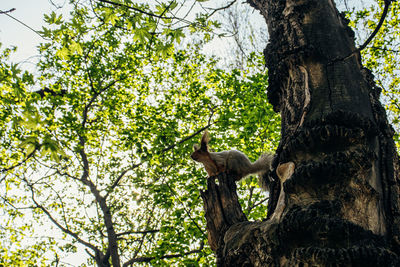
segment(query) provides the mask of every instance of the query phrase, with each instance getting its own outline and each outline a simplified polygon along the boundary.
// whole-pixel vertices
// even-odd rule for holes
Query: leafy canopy
[[[30,259],[33,265],[63,262],[65,256],[86,249],[87,264],[99,263],[97,256],[112,262],[117,259],[122,264],[150,264],[160,266],[180,265],[209,266],[214,261],[207,243],[204,217],[199,191],[205,189],[205,172],[189,158],[193,144],[198,142],[204,129],[209,128],[212,138],[211,146],[216,149],[236,148],[242,150],[254,161],[263,151],[273,150],[279,140],[279,119],[267,102],[265,95],[267,77],[260,56],[253,54],[245,70],[226,70],[218,68],[218,60],[201,54],[202,41],[179,45],[185,29],[187,34],[193,31],[207,39],[214,24],[200,15],[191,23],[182,26],[170,12],[179,6],[173,1],[150,8],[148,4],[137,5],[129,1],[114,1],[123,5],[115,7],[98,0],[92,5],[76,2],[68,20],[55,13],[44,16],[48,26],[43,28],[42,35],[52,41],[42,43],[39,48],[41,57],[35,74],[22,73],[18,66],[7,63],[10,49],[3,50],[1,58],[1,136],[3,143],[0,156],[2,211],[2,245],[9,252],[0,257],[5,264]],[[249,218],[258,219],[265,217],[265,193],[255,190],[256,182],[254,178],[241,184],[242,203]],[[153,11],[152,16],[134,10]]]

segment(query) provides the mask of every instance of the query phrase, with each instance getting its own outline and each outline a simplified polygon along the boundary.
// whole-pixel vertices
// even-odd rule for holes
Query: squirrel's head
[[[209,132],[205,131],[201,139],[201,142],[200,146],[196,145],[194,145],[194,151],[191,155],[191,158],[196,161],[201,162],[205,161],[209,156],[208,147],[209,138],[208,133]]]

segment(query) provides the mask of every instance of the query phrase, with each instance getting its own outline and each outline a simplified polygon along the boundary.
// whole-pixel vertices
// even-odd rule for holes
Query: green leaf
[[[151,34],[149,32],[147,27],[143,27],[145,28],[138,28],[133,31],[134,33],[133,41],[136,42],[145,43],[146,41],[151,39]]]
[[[69,47],[71,53],[75,53],[75,51],[78,55],[82,55],[83,54],[83,50],[81,45],[80,44],[76,42],[72,42]]]
[[[56,52],[56,56],[62,59],[67,60],[69,59],[70,50],[66,47],[63,47]]]

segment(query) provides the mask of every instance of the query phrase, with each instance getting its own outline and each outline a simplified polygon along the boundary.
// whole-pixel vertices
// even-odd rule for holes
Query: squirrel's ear
[[[194,145],[193,146],[194,151],[196,151],[200,149],[200,147],[196,144]]]
[[[201,141],[202,146],[204,144],[202,143],[207,144],[208,144],[210,138],[209,137],[208,131],[206,130],[203,134]]]
[[[201,142],[200,150],[204,151],[208,151],[208,148],[209,136],[207,131],[205,131],[202,137]]]

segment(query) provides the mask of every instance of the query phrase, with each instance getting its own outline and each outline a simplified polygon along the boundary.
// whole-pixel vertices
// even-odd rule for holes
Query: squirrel
[[[237,150],[233,150],[217,152],[209,152],[208,149],[209,136],[207,131],[205,131],[201,139],[200,148],[198,145],[194,145],[194,151],[191,155],[192,159],[203,164],[205,169],[210,177],[218,174],[224,172],[237,175],[236,182],[251,174],[258,174],[259,178],[258,180],[260,187],[267,191],[269,190],[269,181],[263,178],[264,174],[271,171],[272,169],[273,154],[262,154],[258,160],[252,163],[245,154]]]

